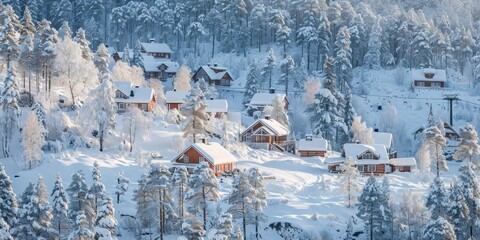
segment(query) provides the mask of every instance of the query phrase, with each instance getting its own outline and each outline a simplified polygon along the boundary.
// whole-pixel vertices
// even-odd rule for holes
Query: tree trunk
[[[215,28],[213,29],[212,42],[212,58],[214,57],[215,47]]]
[[[204,203],[203,210],[203,217],[204,225],[203,223],[204,227],[204,230],[206,230],[206,212],[207,214],[206,205],[206,198],[205,189],[206,188],[202,187],[202,195]]]
[[[436,162],[437,170],[436,168],[437,177],[440,177],[439,161],[438,150],[438,144],[435,144],[436,150]]]
[[[102,153],[103,151],[103,133],[99,136],[100,150]]]
[[[242,221],[243,227],[243,236],[244,240],[247,240],[246,231],[246,214],[245,205],[245,201],[242,201],[242,213],[243,217]],[[242,198],[245,199],[245,197]]]
[[[115,194],[117,195],[117,204],[119,204],[120,198],[120,194],[119,193]]]

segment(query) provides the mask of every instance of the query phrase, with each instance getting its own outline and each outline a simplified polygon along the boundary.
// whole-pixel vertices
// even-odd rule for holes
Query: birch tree
[[[42,147],[45,143],[44,131],[42,127],[39,123],[37,116],[34,112],[29,112],[27,119],[23,128],[22,135],[22,142],[24,153],[25,165],[28,166],[28,169],[31,169],[32,165],[41,160],[43,153]]]
[[[340,190],[346,194],[348,203],[348,207],[352,207],[356,202],[357,195],[361,188],[358,182],[358,178],[360,174],[357,167],[356,168],[355,163],[352,158],[348,157],[339,167],[341,174],[341,180],[342,184],[340,186]]]

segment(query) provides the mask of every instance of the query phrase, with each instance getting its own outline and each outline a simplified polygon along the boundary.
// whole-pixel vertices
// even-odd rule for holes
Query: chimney
[[[174,87],[173,91],[176,92],[176,89]]]
[[[275,94],[275,90],[276,92],[275,88],[270,88],[269,91],[270,94]]]
[[[206,138],[202,138],[201,141],[203,144],[208,144],[208,140]]]
[[[271,116],[269,115],[265,115],[265,119],[268,120],[272,119],[271,118]]]
[[[130,97],[134,97],[134,90],[131,90],[130,93]]]
[[[155,43],[155,38],[150,38],[149,41],[151,43]]]

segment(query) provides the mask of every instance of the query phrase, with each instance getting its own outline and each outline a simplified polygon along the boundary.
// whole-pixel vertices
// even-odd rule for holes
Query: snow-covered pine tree
[[[431,220],[435,220],[440,217],[447,219],[447,211],[450,205],[448,197],[448,193],[445,188],[444,183],[442,179],[438,177],[436,177],[430,186],[429,192],[427,196],[426,203],[426,207],[430,210],[431,214]]]
[[[176,167],[172,175],[171,184],[173,189],[172,192],[172,197],[174,201],[175,205],[176,212],[179,219],[179,224],[183,223],[186,215],[185,206],[185,202],[186,194],[188,191],[188,172],[185,167],[179,166],[181,167]]]
[[[414,65],[419,68],[424,68],[433,66],[432,65],[433,53],[430,44],[430,38],[428,29],[421,23],[415,30],[414,37],[411,43],[413,48],[414,61]]]
[[[452,224],[450,224],[447,220],[442,217],[438,217],[437,219],[433,219],[429,222],[427,224],[424,229],[423,238],[421,239],[428,240],[434,239],[443,240],[456,240],[457,238],[454,231]]]
[[[207,136],[206,123],[209,118],[205,111],[206,107],[203,101],[203,94],[197,83],[195,85],[190,91],[189,95],[187,95],[185,99],[185,103],[181,105],[181,111],[182,115],[186,117],[183,122],[183,137],[187,138],[191,137],[192,142],[195,143],[198,136],[205,138]]]
[[[37,28],[37,33],[35,37],[34,45],[34,49],[35,59],[38,60],[38,64],[42,67],[36,69],[36,79],[37,91],[41,90],[39,84],[40,79],[43,79],[44,81],[45,92],[50,92],[51,88],[51,82],[52,78],[51,69],[57,52],[56,49],[56,44],[59,42],[56,30],[50,26],[50,22],[45,19],[38,23]]]
[[[80,171],[78,171],[72,175],[72,179],[70,184],[66,189],[68,196],[70,202],[68,206],[68,216],[70,220],[74,223],[74,229],[78,229],[79,226],[77,221],[80,214],[84,215],[84,217],[88,222],[88,228],[92,231],[94,224],[96,211],[95,213],[91,199],[87,198],[88,191],[88,187],[85,181],[85,175]]]
[[[356,67],[362,64],[363,60],[363,55],[366,38],[366,34],[365,25],[363,19],[361,15],[357,13],[350,22],[349,24],[349,28],[348,29],[350,34],[352,54],[352,67]]]
[[[353,106],[352,100],[352,96],[351,91],[349,86],[346,86],[345,100],[344,115],[344,121],[345,125],[349,128],[348,131],[350,134],[351,129],[350,129],[353,123],[355,116],[357,116],[357,114]],[[348,141],[348,140],[349,139],[345,140]]]
[[[326,14],[322,14],[319,25],[317,30],[318,38],[317,48],[316,59],[317,65],[316,67],[317,71],[321,69],[322,66],[324,66],[326,58],[330,53],[330,43],[332,36],[330,29],[330,22],[326,16]]]
[[[277,94],[272,101],[272,111],[271,115],[272,119],[274,119],[284,126],[285,128],[289,129],[290,125],[289,118],[286,111],[285,106],[284,98],[279,94]]]
[[[232,215],[229,213],[222,213],[219,218],[217,223],[215,227],[215,230],[214,239],[219,240],[228,240],[231,234],[233,227]]]
[[[280,78],[278,82],[280,84],[285,85],[285,93],[288,97],[289,86],[292,84],[294,77],[296,69],[295,67],[295,63],[293,59],[289,54],[281,63],[281,73]]]
[[[122,62],[123,62],[131,66],[132,65],[130,61],[131,57],[130,59],[129,47],[128,43],[127,43],[124,48],[122,58],[121,56]]]
[[[31,91],[31,72],[34,70],[33,59],[31,59],[33,54],[34,44],[35,26],[32,20],[28,6],[25,7],[24,15],[22,19],[22,27],[20,31],[19,44],[18,42],[20,51],[18,62],[20,71],[23,72],[23,86],[26,91],[28,89],[29,94]],[[29,81],[28,88],[26,87],[26,83],[27,75]]]
[[[117,197],[117,204],[121,203],[120,202],[120,196],[124,195],[125,193],[128,189],[131,182],[129,178],[125,177],[124,172],[122,171],[118,173],[117,179],[117,183],[115,193]]]
[[[385,239],[393,239],[394,237],[394,228],[393,226],[394,222],[394,218],[392,209],[392,205],[390,195],[390,184],[387,176],[384,176],[383,181],[381,187],[381,196],[379,200],[383,213],[382,226],[381,224],[382,230],[382,238]]]
[[[35,235],[34,236],[34,232],[35,232],[31,223],[31,219],[29,219],[28,210],[34,191],[35,185],[30,181],[27,186],[21,195],[18,201],[19,205],[18,211],[17,211],[15,227],[11,229],[11,233],[15,238],[20,239],[33,239]]]
[[[100,79],[104,75],[109,73],[109,65],[110,55],[106,47],[102,42],[98,47],[93,57],[93,60],[95,65],[98,70]]]
[[[263,212],[265,207],[267,207],[267,191],[265,185],[263,181],[263,177],[258,168],[252,168],[248,170],[248,177],[250,185],[254,188],[255,192],[254,194],[254,198],[252,198],[252,202],[253,208],[249,213],[249,217],[247,223],[255,225],[255,234],[257,240],[260,236],[259,231],[259,226],[260,222],[267,222],[267,216]]]
[[[240,226],[237,225],[235,229],[235,231],[230,237],[231,240],[244,240],[244,237],[241,230]]]
[[[380,25],[380,21],[376,20],[372,28],[371,32],[369,36],[370,37],[368,43],[368,50],[364,57],[364,65],[366,68],[373,69],[379,69],[381,66],[380,58],[381,52],[380,53],[381,45],[381,41],[380,41],[382,34],[382,29]]]
[[[469,123],[465,127],[460,129],[459,136],[460,134],[460,142],[457,147],[453,156],[454,159],[460,161],[468,160],[470,162],[478,165],[480,156],[480,146],[478,142],[478,136],[474,126]]]
[[[58,33],[59,38],[63,40],[66,38],[72,38],[73,33],[67,21],[63,21],[62,26],[59,28]]]
[[[37,116],[34,112],[30,112],[27,117],[22,133],[22,139],[23,151],[25,166],[29,169],[31,169],[33,164],[40,161],[42,157],[43,153],[42,146],[46,143],[43,129],[41,124],[40,126]]]
[[[34,231],[34,239],[51,239],[58,234],[52,224],[52,208],[48,200],[48,192],[44,183],[43,177],[39,176],[38,180],[34,188],[30,203],[29,204],[26,209],[27,211],[27,218],[32,226]]]
[[[90,61],[92,60],[93,54],[89,46],[90,44],[85,35],[85,32],[83,28],[78,28],[76,35],[74,39],[75,42],[78,43],[81,49],[81,55],[85,60]]]
[[[1,216],[6,223],[10,226],[15,226],[18,206],[15,192],[13,190],[12,183],[9,176],[7,174],[4,166],[0,163],[0,202]]]
[[[190,24],[187,29],[187,36],[189,36],[189,38],[193,38],[194,40],[194,53],[195,57],[197,53],[197,42],[198,38],[202,37],[202,36],[206,35],[205,29],[204,28],[201,22],[197,22],[195,21]]]
[[[334,61],[335,65],[335,71],[341,92],[346,92],[347,84],[350,85],[352,78],[352,66],[351,62],[352,52],[351,46],[350,35],[347,27],[345,26],[339,29],[339,31],[336,37],[335,46],[335,56],[336,56]]]
[[[431,164],[431,169],[436,172],[436,176],[440,178],[440,171],[448,171],[448,166],[447,166],[445,157],[443,154],[443,150],[446,146],[446,142],[445,138],[437,127],[433,126],[425,129],[424,132],[425,136],[425,140],[422,147],[428,149],[430,158],[432,159]]]
[[[372,134],[373,130],[372,128],[368,128],[365,122],[362,122],[362,118],[361,116],[357,116],[353,118],[353,120],[350,131],[353,135],[352,142],[354,143],[369,144],[373,144],[373,138]]]
[[[343,239],[346,240],[354,240],[353,233],[354,235],[353,228],[353,223],[352,218],[354,217],[350,217],[347,223],[346,234],[345,238]]]
[[[69,203],[67,198],[67,194],[64,188],[62,179],[59,173],[57,173],[56,180],[52,191],[50,195],[53,199],[52,200],[52,214],[53,216],[52,221],[53,227],[55,227],[57,232],[60,239],[64,237],[69,232],[68,209],[68,205]]]
[[[360,175],[358,169],[355,165],[355,163],[352,158],[348,157],[339,167],[341,174],[341,180],[339,180],[343,183],[339,186],[341,191],[346,194],[348,205],[348,207],[352,207],[356,202],[358,194],[361,188],[360,184],[358,183],[358,179]]]
[[[201,221],[197,219],[194,215],[187,217],[183,223],[182,224],[182,230],[183,234],[182,234],[185,238],[185,240],[191,239],[202,240],[203,240],[206,232],[202,226],[202,225]]]
[[[190,69],[186,66],[184,65],[183,64],[177,72],[174,81],[174,89],[177,91],[190,91],[191,89],[190,80],[191,82]]]
[[[276,66],[276,59],[274,50],[271,47],[268,52],[268,53],[265,64],[261,70],[262,82],[260,85],[261,87],[265,87],[266,83],[268,83],[268,87],[269,89],[272,88],[272,76]]]
[[[459,175],[458,177],[461,188],[461,194],[464,196],[466,205],[467,205],[470,211],[469,221],[462,223],[468,226],[467,236],[472,239],[475,238],[476,232],[476,223],[480,217],[480,208],[478,204],[480,200],[480,185],[477,177],[474,170],[475,168],[473,164],[474,163],[466,162],[459,168]]]
[[[379,185],[373,176],[370,176],[367,181],[363,188],[361,195],[359,197],[357,205],[358,210],[357,215],[360,219],[364,221],[366,234],[368,237],[368,239],[381,239],[382,234],[381,231],[382,230],[383,214],[381,208],[381,204],[379,201],[382,197],[382,192]]]
[[[98,214],[98,208],[101,202],[104,200],[106,192],[105,186],[102,181],[102,174],[101,174],[99,165],[97,161],[95,161],[93,166],[92,177],[92,184],[89,190],[88,191],[87,198],[91,199],[95,213]]]
[[[62,22],[66,22],[73,23],[72,3],[68,0],[60,0],[53,7],[50,14],[51,15],[53,16],[52,22],[55,28],[61,26]],[[41,18],[40,16],[36,16],[35,20],[39,21]],[[33,12],[38,13],[40,9],[39,10],[37,6],[35,11]]]
[[[247,74],[245,86],[245,92],[244,97],[242,102],[244,107],[247,108],[250,101],[254,95],[255,94],[259,92],[260,87],[258,83],[258,72],[257,65],[255,61],[253,61],[250,65],[249,70]]]
[[[140,41],[137,41],[134,47],[133,52],[133,57],[131,63],[131,65],[139,67],[143,69],[144,67],[144,61],[143,56],[141,52],[141,45]]]
[[[144,173],[138,181],[138,188],[134,190],[134,194],[133,199],[136,203],[136,218],[138,221],[141,228],[152,228],[151,216],[149,215],[153,214],[153,211],[150,211],[149,204],[152,197],[146,189],[146,184],[148,175]]]
[[[94,240],[95,238],[95,233],[92,231],[86,216],[82,210],[81,209],[76,217],[73,225],[74,227],[69,238],[69,239],[78,240]]]
[[[10,157],[10,146],[13,135],[18,128],[18,111],[19,89],[14,72],[11,68],[7,68],[7,73],[2,90],[0,92],[0,132],[0,139],[1,147],[0,145],[1,154],[5,157]],[[7,223],[11,224],[5,219]]]
[[[200,163],[195,167],[194,172],[191,176],[188,183],[189,185],[189,189],[186,195],[186,201],[189,205],[189,211],[193,216],[197,216],[201,211],[203,219],[203,226],[206,230],[207,218],[207,210],[208,202],[215,202],[219,200],[219,194],[218,192],[219,188],[217,179],[212,169],[208,165],[208,163],[204,162]]]
[[[10,233],[10,226],[2,219],[4,218],[0,218],[0,240],[14,240]],[[1,214],[1,209],[0,211],[0,216]]]
[[[40,130],[41,133],[44,138],[48,135],[47,122],[45,109],[42,103],[36,101],[32,107],[32,112],[36,114],[38,122],[38,126],[39,125],[41,129]]]
[[[232,206],[227,210],[232,214],[233,218],[242,220],[243,231],[243,235],[246,236],[247,219],[250,220],[249,213],[255,208],[253,203],[255,197],[255,189],[250,184],[247,174],[243,173],[236,176],[232,185],[232,191],[228,197],[228,203]]]
[[[108,197],[104,199],[99,207],[96,221],[95,232],[95,239],[100,240],[107,240],[116,239],[115,230],[118,224],[118,222],[115,217],[115,212],[112,201],[112,197]]]
[[[7,68],[10,68],[10,61],[16,61],[20,52],[18,41],[18,34],[17,30],[14,25],[15,24],[9,16],[0,16],[3,21],[0,30],[0,54],[5,60],[7,64]],[[1,14],[6,14],[7,10],[6,8],[11,6],[7,6],[4,11],[1,12]]]
[[[468,239],[469,226],[470,218],[470,211],[469,207],[466,202],[466,200],[463,194],[463,190],[461,182],[455,181],[453,186],[450,191],[449,196],[449,206],[447,210],[448,218],[454,228],[457,238],[462,239]]]

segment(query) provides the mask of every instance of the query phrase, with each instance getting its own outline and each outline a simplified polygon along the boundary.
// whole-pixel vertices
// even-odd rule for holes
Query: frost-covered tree
[[[27,219],[29,219],[34,230],[34,235],[36,239],[48,239],[52,238],[58,234],[52,224],[52,208],[48,200],[49,195],[47,190],[42,176],[39,176],[38,180],[35,186],[31,200],[27,208]]]
[[[92,175],[92,185],[91,185],[89,190],[88,191],[87,198],[91,199],[95,213],[97,214],[98,212],[98,208],[100,204],[105,197],[106,191],[105,186],[102,181],[102,176],[99,165],[97,161],[95,161],[93,166]]]
[[[129,65],[131,65],[130,59],[132,58],[130,58],[129,47],[127,43],[124,48],[122,57],[121,58],[123,62]]]
[[[91,230],[89,226],[89,222],[86,216],[81,209],[75,219],[73,231],[72,231],[70,236],[69,239],[76,240],[94,240],[95,238],[95,233]]]
[[[117,183],[115,193],[117,197],[117,204],[121,203],[120,202],[120,196],[124,195],[125,193],[128,189],[131,182],[129,178],[125,177],[124,172],[122,171],[118,174],[117,179]]]
[[[372,134],[373,130],[372,128],[368,128],[365,122],[362,122],[362,117],[360,116],[356,116],[353,120],[350,131],[353,133],[352,143],[371,144],[373,144],[373,138]]]
[[[429,192],[427,196],[426,203],[426,207],[430,210],[431,214],[431,220],[435,220],[440,217],[447,219],[447,211],[450,205],[448,197],[448,193],[445,188],[444,183],[442,179],[438,177],[436,177],[430,186]]]
[[[106,47],[102,42],[98,47],[96,52],[94,53],[93,58],[94,65],[95,65],[98,71],[99,78],[100,78],[106,74],[109,73],[109,67],[110,55]]]
[[[382,29],[380,25],[380,21],[378,19],[373,26],[371,32],[369,36],[368,46],[368,50],[364,57],[364,66],[370,69],[379,69],[380,67],[380,58],[381,53],[380,51],[381,47],[381,43]]]
[[[191,135],[192,142],[195,143],[197,139],[197,136],[203,137],[207,136],[206,122],[209,118],[205,111],[206,110],[206,106],[203,101],[203,94],[197,83],[191,90],[189,94],[186,96],[185,103],[181,105],[181,111],[182,115],[186,117],[183,122],[183,137],[188,139]]]
[[[190,82],[191,80],[191,76],[190,69],[186,66],[184,65],[183,64],[177,72],[174,81],[174,89],[178,91],[189,91],[191,88]]]
[[[272,108],[271,117],[288,129],[290,126],[290,124],[286,109],[285,110],[285,105],[284,98],[279,94],[277,94],[272,101]]]
[[[52,198],[52,223],[56,230],[60,239],[69,231],[68,214],[68,205],[69,203],[67,198],[67,194],[64,188],[62,179],[59,173],[57,173],[56,180],[52,191],[50,195]]]
[[[352,207],[356,202],[357,197],[361,187],[358,182],[358,179],[360,175],[358,169],[355,165],[355,163],[352,158],[348,157],[339,167],[341,174],[341,180],[342,184],[340,186],[340,190],[347,196],[348,207]]]
[[[480,146],[478,142],[478,136],[474,126],[468,123],[464,128],[461,128],[459,134],[461,139],[453,156],[454,160],[462,161],[467,160],[472,163],[477,164],[480,156]]]
[[[179,218],[179,223],[183,223],[184,220],[186,215],[185,206],[186,193],[188,192],[188,172],[186,168],[181,166],[180,167],[176,167],[173,174],[172,175],[171,183],[173,190],[173,197],[176,209],[177,215]]]
[[[469,210],[469,221],[463,223],[468,227],[467,236],[470,238],[475,238],[476,230],[476,223],[480,217],[480,208],[478,204],[480,197],[480,185],[477,177],[474,170],[475,169],[473,164],[469,162],[465,162],[459,169],[459,177],[458,175],[460,189],[463,196],[466,204]]]
[[[0,163],[0,202],[1,216],[6,223],[10,226],[14,226],[16,222],[17,210],[18,208],[16,195],[13,190],[12,183],[9,176],[7,174],[4,166]]]
[[[381,205],[380,201],[382,192],[379,185],[373,176],[370,176],[367,181],[363,189],[361,194],[358,199],[357,208],[358,208],[357,217],[364,221],[366,233],[369,239],[381,239],[381,235],[383,218],[383,214],[381,209]]]
[[[311,76],[307,78],[307,79],[304,83],[304,87],[305,91],[304,100],[306,104],[313,104],[315,101],[315,94],[318,93],[319,89],[321,88],[321,84],[320,79],[316,77]]]
[[[0,139],[1,147],[0,145],[1,154],[5,157],[9,157],[10,153],[11,141],[14,134],[18,128],[18,112],[19,108],[18,104],[19,96],[19,87],[16,81],[15,75],[12,69],[8,67],[6,77],[4,82],[3,87],[0,92],[0,132]],[[10,223],[6,220],[10,225]]]
[[[129,151],[132,152],[137,140],[146,140],[150,134],[148,130],[151,126],[152,122],[151,118],[147,115],[135,105],[131,105],[129,109],[124,115],[123,123],[123,127],[124,139],[128,142],[130,147]]]
[[[262,84],[259,84],[263,87],[265,86],[265,82],[268,82],[268,87],[269,89],[272,88],[272,76],[276,66],[276,59],[274,50],[271,48],[270,48],[264,65],[261,71],[262,80]]]
[[[453,227],[447,220],[442,217],[438,217],[438,218],[427,223],[427,224],[424,229],[423,239],[426,240],[434,239],[443,240],[456,240],[457,238],[453,229]]]
[[[34,238],[35,232],[31,223],[31,219],[29,219],[28,208],[30,205],[34,191],[35,185],[30,181],[27,186],[23,192],[18,200],[19,206],[17,213],[15,227],[11,231],[12,235],[16,238],[22,239],[23,238],[27,239],[30,238]]]
[[[141,44],[138,40],[134,47],[133,52],[133,57],[130,63],[131,65],[136,66],[143,69],[144,67],[144,61],[143,56],[141,52]]]
[[[453,186],[450,192],[449,197],[449,206],[447,210],[448,218],[454,228],[457,238],[462,239],[468,239],[469,225],[470,219],[470,209],[463,194],[463,190],[461,182],[456,181]]]
[[[194,172],[191,176],[188,183],[189,189],[186,195],[186,201],[189,206],[189,211],[193,216],[197,216],[201,211],[203,219],[203,226],[206,230],[207,218],[207,208],[209,202],[215,202],[219,200],[219,190],[218,181],[212,169],[208,165],[208,163],[204,162],[200,163],[195,167]]]
[[[76,106],[77,101],[83,101],[83,100],[92,86],[98,82],[98,72],[90,58],[89,61],[82,57],[82,49],[80,45],[67,36],[65,39],[57,44],[57,54],[54,63],[54,69],[56,73],[54,80],[56,80],[58,85],[64,87],[69,94],[72,102],[72,106]]]
[[[237,225],[236,229],[235,227],[235,231],[230,237],[231,240],[244,240],[244,239],[240,226]]]
[[[413,48],[414,63],[416,67],[431,67],[432,65],[432,61],[433,57],[432,50],[430,44],[430,38],[429,34],[428,29],[421,25],[417,29],[413,39],[411,43]]]
[[[80,171],[78,171],[72,175],[72,179],[69,185],[66,189],[67,195],[70,202],[68,206],[68,214],[69,218],[74,224],[74,229],[78,229],[80,224],[84,224],[77,221],[80,215],[84,215],[84,217],[88,222],[88,227],[91,231],[93,228],[96,213],[93,207],[92,201],[87,197],[88,193],[88,187],[85,181],[85,175]]]
[[[33,111],[29,113],[22,131],[22,137],[23,153],[25,162],[25,166],[28,166],[28,169],[31,169],[32,165],[41,160],[43,153],[42,146],[46,143],[42,126],[39,123],[37,116]]]
[[[135,86],[143,86],[145,78],[144,77],[144,72],[142,68],[135,66],[130,66],[128,63],[121,60],[118,60],[115,64],[112,70],[112,80],[115,82],[130,82]]]
[[[326,57],[330,54],[331,46],[330,48],[330,43],[332,36],[330,29],[330,22],[326,16],[326,14],[322,14],[319,25],[317,30],[318,38],[316,58],[317,65],[315,69],[320,70],[323,65],[325,64],[325,61]]]
[[[36,115],[38,121],[37,122],[40,128],[40,130],[39,130],[44,138],[48,135],[47,122],[47,118],[44,106],[43,105],[43,104],[37,101],[38,102],[35,102],[32,108],[32,112]]]
[[[436,126],[428,128],[424,130],[425,136],[425,140],[422,146],[424,148],[429,152],[429,155],[432,160],[431,163],[431,169],[436,172],[437,177],[440,177],[440,171],[448,171],[448,166],[447,166],[445,157],[443,154],[443,150],[446,146],[446,141],[444,136]]]
[[[72,38],[73,33],[68,23],[68,21],[63,21],[62,26],[59,28],[58,33],[59,38],[63,40],[66,38]]]
[[[18,33],[10,17],[0,16],[5,19],[3,19],[2,26],[0,29],[0,54],[4,60],[7,64],[7,68],[10,68],[10,62],[16,60],[20,52],[18,41]],[[3,15],[7,11],[8,5],[2,13]]]
[[[348,128],[349,126],[348,132],[352,131],[351,130],[350,128],[353,124],[354,119],[357,115],[356,111],[354,108],[352,100],[352,94],[349,86],[346,86],[345,99],[344,112],[343,110],[344,116],[344,123]]]
[[[255,61],[253,61],[250,65],[249,70],[247,74],[245,86],[245,92],[243,100],[243,106],[247,107],[250,102],[250,101],[255,94],[259,92],[260,87],[259,85],[258,72],[257,65]]]
[[[14,240],[14,239],[10,233],[10,226],[2,219],[4,218],[0,218],[0,240]],[[0,213],[1,215],[1,211],[0,209]]]
[[[202,223],[193,215],[188,217],[187,217],[183,223],[182,224],[182,230],[183,234],[182,234],[185,238],[183,239],[188,239],[203,240],[206,232],[202,226]]]
[[[19,67],[20,72],[23,72],[23,86],[25,90],[28,89],[28,92],[31,93],[31,74],[35,67],[34,64],[34,59],[32,59],[34,46],[34,38],[36,29],[31,17],[29,9],[27,5],[25,8],[24,15],[22,19],[22,27],[20,31],[19,44],[20,53],[18,61]],[[26,80],[28,76],[28,87],[27,89],[26,85]]]
[[[345,92],[346,84],[350,84],[352,77],[352,66],[351,62],[352,52],[351,45],[350,36],[347,26],[340,28],[340,29],[336,37],[335,46],[335,56],[336,56],[334,61],[335,65],[335,72],[337,76],[337,80],[340,86],[340,91]]]
[[[224,213],[220,215],[220,216],[214,230],[215,231],[213,239],[220,240],[228,240],[230,237],[233,227],[232,215],[229,213]]]
[[[108,197],[104,199],[99,207],[96,221],[95,232],[95,239],[102,240],[107,240],[116,239],[115,230],[118,224],[118,222],[115,217],[115,212],[112,201],[112,197]]]
[[[255,235],[258,240],[259,237],[259,226],[260,222],[267,222],[267,216],[263,212],[264,208],[267,207],[267,191],[263,179],[263,177],[258,168],[252,168],[248,170],[248,177],[250,185],[255,189],[254,197],[252,199],[252,203],[253,207],[249,213],[248,223],[255,225]]]
[[[247,220],[250,216],[247,214],[254,209],[253,202],[254,197],[255,199],[255,190],[250,183],[246,174],[239,174],[234,180],[232,187],[232,191],[228,197],[228,203],[232,206],[227,210],[232,214],[233,218],[242,220],[243,231],[243,235],[246,236],[246,232]]]
[[[85,35],[85,31],[83,28],[79,28],[74,39],[75,42],[80,46],[81,52],[81,57],[87,61],[91,61],[93,54],[89,46],[90,44]]]
[[[285,93],[288,97],[288,93],[289,87],[292,83],[294,78],[295,70],[295,63],[292,57],[289,54],[281,63],[281,73],[280,78],[278,82],[280,84],[284,84],[285,86]]]
[[[193,22],[188,26],[187,31],[187,36],[194,39],[194,55],[196,55],[197,51],[197,42],[198,38],[203,36],[207,34],[206,33],[203,25],[199,22]]]

